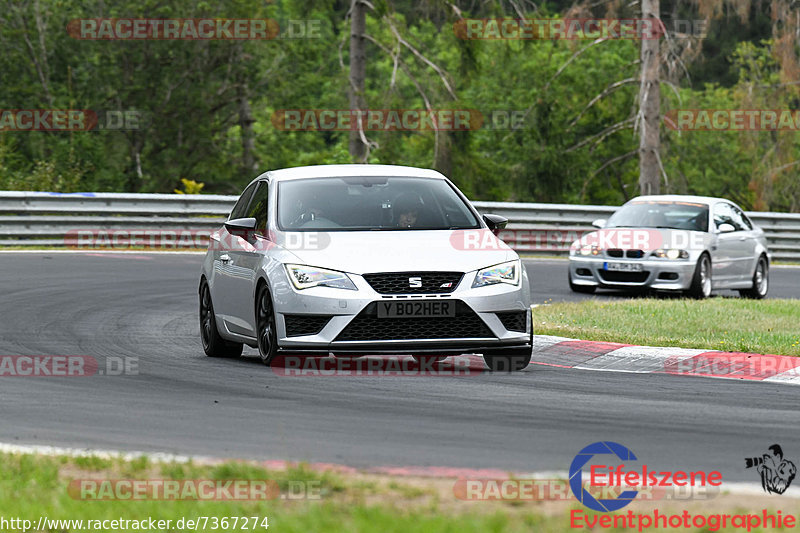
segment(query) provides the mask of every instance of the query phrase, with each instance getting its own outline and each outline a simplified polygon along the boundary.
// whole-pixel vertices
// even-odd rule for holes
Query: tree
[[[350,111],[360,118],[357,121],[357,128],[351,129],[349,137],[349,151],[352,158],[359,163],[366,162],[368,142],[364,133],[359,112],[366,109],[366,105],[364,96],[366,73],[366,17],[367,5],[364,0],[352,0],[350,12],[351,22],[350,30],[349,87]]]
[[[377,143],[368,139],[363,128],[363,122],[360,118],[359,111],[369,109],[365,98],[367,78],[366,42],[370,42],[392,60],[393,64],[389,85],[390,89],[394,89],[398,70],[402,71],[412,82],[419,96],[424,100],[426,109],[432,111],[431,101],[426,90],[416,77],[409,61],[405,60],[402,53],[407,52],[425,68],[434,72],[452,99],[457,99],[451,84],[448,73],[412,44],[410,37],[405,35],[389,3],[381,3],[374,5],[365,0],[351,0],[351,7],[348,15],[351,20],[350,33],[349,84],[350,110],[357,118],[357,129],[351,130],[349,137],[349,152],[357,162],[366,162],[371,149],[378,147]],[[368,8],[389,31],[390,44],[383,42],[380,35],[370,35],[367,31],[367,12]],[[434,129],[434,164],[438,163],[439,147],[439,131]]]
[[[640,171],[639,184],[640,193],[644,195],[659,194],[660,190],[661,162],[660,155],[660,126],[661,122],[660,105],[660,72],[661,61],[659,50],[659,38],[653,35],[647,36],[643,35],[641,41],[641,81],[638,101],[637,126],[639,138],[639,167]],[[641,0],[642,9],[641,18],[653,22],[655,27],[660,26],[659,7],[659,0]]]

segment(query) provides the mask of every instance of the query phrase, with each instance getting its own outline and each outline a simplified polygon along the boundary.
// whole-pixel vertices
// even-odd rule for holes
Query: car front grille
[[[496,313],[498,318],[506,329],[510,331],[525,332],[527,329],[527,311],[512,311],[510,312],[502,312]]]
[[[641,258],[645,255],[643,250],[637,249],[630,250],[614,249],[607,249],[606,253],[608,257],[617,258],[622,258],[623,256],[629,258]]]
[[[291,337],[309,335],[317,335],[331,319],[331,315],[284,315],[287,337]]]
[[[613,271],[599,270],[599,274],[602,279],[609,282],[619,282],[642,283],[646,281],[649,275],[649,271],[635,272],[629,272]]]
[[[335,341],[370,341],[393,340],[428,339],[472,338],[495,338],[491,331],[477,314],[464,302],[456,301],[456,317],[385,318],[377,318],[377,303],[373,302],[367,305],[345,328],[337,337]]]
[[[449,293],[454,290],[462,278],[464,274],[460,272],[399,272],[395,273],[372,273],[362,275],[375,291],[381,294],[418,294]],[[418,287],[411,286],[417,284],[421,285]]]

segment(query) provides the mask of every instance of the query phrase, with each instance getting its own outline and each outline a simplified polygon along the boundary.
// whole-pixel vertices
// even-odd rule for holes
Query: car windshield
[[[630,227],[657,228],[666,228],[708,232],[708,206],[704,204],[687,202],[671,201],[634,201],[625,205],[610,217],[605,227],[610,228]]]
[[[291,180],[280,182],[278,188],[277,207],[278,227],[285,231],[340,231],[473,229],[481,227],[477,218],[447,181],[440,179],[401,177],[332,177]]]

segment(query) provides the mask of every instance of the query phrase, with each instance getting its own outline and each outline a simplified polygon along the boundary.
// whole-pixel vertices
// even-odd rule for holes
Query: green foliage
[[[107,6],[98,0],[46,0],[22,4],[7,0],[0,11],[0,99],[0,109],[78,109],[140,112],[141,121],[124,129],[101,128],[88,132],[0,132],[0,189],[61,191],[204,192],[235,194],[260,171],[291,166],[350,162],[347,131],[282,131],[272,121],[280,109],[348,109],[348,2],[271,0],[211,0],[192,5],[171,0],[120,1]],[[447,174],[473,199],[618,204],[638,193],[638,140],[630,124],[608,134],[608,128],[633,118],[638,90],[638,42],[615,39],[590,46],[590,41],[546,40],[461,40],[453,33],[454,11],[438,1],[379,1],[367,16],[368,35],[366,101],[371,109],[413,109],[474,110],[485,118],[482,128],[465,131],[367,131],[373,146],[368,161],[436,168]],[[668,178],[665,191],[728,195],[748,208],[800,210],[800,185],[794,177],[800,147],[793,133],[719,132],[676,132],[663,128],[662,162]],[[676,93],[662,85],[662,111],[679,108],[797,108],[797,86],[786,86],[774,54],[763,6],[753,6],[753,24],[729,17],[712,23],[703,51]],[[93,41],[72,38],[65,30],[70,19],[103,17],[165,18],[228,17],[276,19],[284,31],[292,20],[313,20],[318,33],[308,38],[282,38],[266,41]],[[500,2],[460,3],[465,17],[511,16]],[[526,116],[518,130],[491,123],[492,112]],[[565,16],[572,3],[555,1],[540,5],[539,17]],[[676,14],[691,19],[694,7],[681,3]],[[397,46],[397,33],[409,44]],[[253,145],[249,163],[244,147]],[[632,82],[610,88],[625,78]],[[442,77],[430,66],[442,67]]]
[[[778,132],[758,131],[667,131],[663,139],[665,147],[665,171],[674,178],[669,188],[674,192],[729,197],[749,209],[784,211],[797,211],[800,207],[800,189],[797,178],[797,167],[792,163],[800,153],[800,142],[795,131]],[[689,88],[681,89],[678,95],[667,94],[669,108],[694,109],[797,109],[797,100],[793,89],[780,83],[779,67],[771,52],[771,41],[757,43],[742,42],[730,57],[740,77],[733,88],[710,84],[699,90]]]

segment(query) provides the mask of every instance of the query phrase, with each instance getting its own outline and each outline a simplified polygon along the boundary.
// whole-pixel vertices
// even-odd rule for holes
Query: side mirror
[[[256,218],[239,218],[227,221],[224,225],[226,230],[231,234],[237,236],[247,239],[248,241],[253,238],[254,232],[256,225]]]
[[[724,223],[719,226],[718,227],[718,231],[721,233],[728,233],[736,231],[736,228],[732,225],[728,223]]]
[[[602,219],[597,219],[593,221],[591,225],[599,229],[603,229],[606,225],[608,219],[604,219],[600,218]]]
[[[492,233],[496,235],[499,231],[503,229],[507,226],[508,220],[507,218],[498,215],[490,214],[483,215],[483,219]]]

